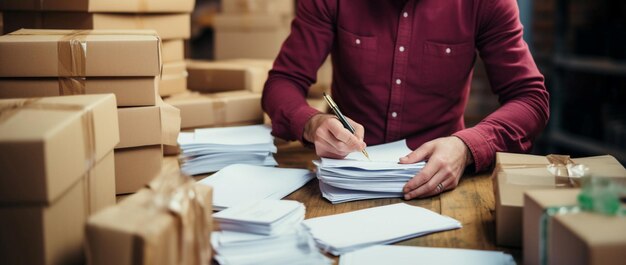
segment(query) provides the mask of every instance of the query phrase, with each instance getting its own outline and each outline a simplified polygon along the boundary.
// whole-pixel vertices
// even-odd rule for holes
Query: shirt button
[[[395,79],[397,80],[395,81],[397,85],[399,85],[403,82],[399,79]]]
[[[446,48],[445,52],[446,54],[450,54],[452,50],[450,49],[452,48]]]
[[[404,12],[403,15],[403,17],[407,18],[408,17],[408,13],[406,12]]]
[[[361,44],[361,40],[360,39],[356,39],[355,42],[358,46],[359,45]]]
[[[405,47],[404,46],[400,46],[399,49],[400,52],[404,52],[405,51]]]
[[[396,118],[397,116],[397,112],[392,112],[391,114],[392,118]]]

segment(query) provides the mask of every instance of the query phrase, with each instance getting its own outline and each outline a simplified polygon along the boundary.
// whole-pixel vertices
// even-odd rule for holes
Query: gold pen
[[[336,104],[332,99],[330,96],[329,96],[324,92],[323,94],[324,98],[332,110],[335,114],[335,115],[343,125],[345,129],[349,131],[353,134],[355,134],[355,130],[347,120],[343,114],[341,112]],[[368,154],[364,148],[361,152],[363,153],[368,160],[371,160]]]

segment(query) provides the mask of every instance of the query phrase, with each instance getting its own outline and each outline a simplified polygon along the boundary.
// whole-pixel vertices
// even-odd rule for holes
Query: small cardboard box
[[[293,15],[295,11],[294,8],[295,0],[223,0],[221,4],[222,13],[231,14],[284,14]]]
[[[184,61],[185,53],[184,40],[180,39],[175,39],[171,40],[166,40],[162,42],[162,54],[163,64],[167,63]]]
[[[163,74],[159,82],[159,95],[163,97],[169,96],[174,94],[183,93],[187,88],[187,82],[188,74],[186,68],[186,63],[183,61],[176,62],[166,63],[163,66]]]
[[[212,221],[211,217],[212,207],[212,190],[209,186],[194,185],[196,193],[201,198],[200,202],[205,208],[188,207],[179,215],[175,214],[156,205],[156,192],[148,189],[143,189],[127,198],[115,207],[111,207],[89,218],[86,229],[87,245],[86,245],[89,264],[96,265],[104,264],[133,265],[205,264],[210,260],[210,249],[208,245],[203,247],[199,242],[209,243],[212,227]],[[190,239],[186,236],[205,237],[184,242],[188,247],[181,247],[181,238]],[[179,216],[187,216],[192,223],[183,222]],[[180,234],[190,231],[193,232],[184,236]],[[190,212],[190,209],[198,209],[198,212]],[[203,255],[197,251],[204,251]]]
[[[113,149],[119,140],[117,109],[114,95],[109,94],[91,95],[56,97],[34,99],[0,100],[0,106],[5,107],[2,112],[3,120],[0,125],[0,167],[4,171],[0,175],[0,202],[14,203],[19,202],[46,203],[52,202],[82,177],[91,167],[93,163],[100,160]]]
[[[289,25],[293,16],[279,15],[231,15],[221,14],[215,16],[214,22],[215,38],[215,56],[216,60],[243,58],[268,59],[275,59],[284,41],[289,34],[290,30]]]
[[[187,72],[189,73],[188,82],[188,89],[204,93],[210,93],[241,90],[246,90],[261,93],[268,75],[268,72],[271,68],[271,61],[267,60],[261,60],[265,65],[261,66],[257,66],[259,63],[243,61],[234,62],[228,61],[207,61],[191,60],[187,62]]]
[[[129,148],[117,149],[115,151],[115,174],[116,180],[115,185],[116,194],[124,194],[133,193],[144,187],[158,175],[162,167],[163,161],[163,156],[162,145],[153,145],[151,146],[146,146]]]
[[[496,165],[493,176],[493,185],[496,204],[495,208],[496,214],[496,244],[517,247],[522,245],[523,226],[522,212],[524,199],[523,192],[540,189],[551,189],[573,187],[566,184],[558,184],[562,180],[567,182],[567,178],[557,178],[546,168],[550,163],[546,157],[533,155],[504,153],[496,153]],[[587,165],[590,170],[588,174],[609,177],[626,177],[626,169],[612,156],[606,155],[602,156],[572,159],[573,163]]]
[[[4,264],[80,264],[83,260],[83,234],[86,217],[104,208],[115,204],[115,184],[113,152],[111,151],[85,175],[51,203],[43,204],[13,204],[0,206],[0,255]]]
[[[0,36],[0,77],[52,77],[65,76],[83,77],[138,76],[158,76],[161,70],[159,38],[154,31],[141,30],[137,31],[104,30],[100,31],[54,30],[19,30],[6,35]]]
[[[90,78],[67,78],[61,77],[59,78],[24,78],[0,79],[0,98],[20,98],[43,97],[82,94],[98,94],[111,93],[115,94],[118,106],[152,106],[156,104],[157,90],[157,81],[156,77],[130,77],[100,78],[96,77]],[[82,83],[81,85],[73,85],[74,81]]]
[[[16,10],[39,11],[73,11],[96,12],[123,13],[146,13],[150,12],[159,13],[190,13],[193,9],[195,0],[162,1],[164,0],[68,0],[4,0],[0,2],[0,10]]]
[[[580,192],[579,188],[571,190],[541,190],[529,191],[525,193],[524,202],[524,263],[529,265],[540,264],[540,241],[545,239],[544,243],[547,248],[547,264],[622,264],[626,257],[626,218],[606,216],[601,214],[584,212],[558,214],[542,222],[542,216],[548,207],[565,207],[577,205],[577,196]],[[544,236],[540,229],[544,224],[547,232]]]
[[[112,29],[131,30],[148,29],[155,30],[160,38],[164,40],[177,39],[186,39],[190,37],[190,14],[163,14],[159,13],[153,14],[113,13],[60,12],[18,12],[5,13],[4,23],[6,31],[13,31],[22,28],[57,29],[92,30],[103,30]],[[140,75],[130,75],[133,76],[142,76]]]
[[[180,128],[180,111],[174,107],[157,99],[157,105],[153,106],[122,108],[118,109],[120,141],[115,148],[122,148],[164,144],[173,145],[177,144],[177,139]]]
[[[168,103],[181,110],[181,128],[185,129],[190,128],[194,128],[216,126],[225,126],[244,123],[249,124],[259,124],[263,122],[263,112],[261,108],[261,94],[246,91],[233,91],[209,94],[201,94],[192,92],[173,96],[164,100]]]

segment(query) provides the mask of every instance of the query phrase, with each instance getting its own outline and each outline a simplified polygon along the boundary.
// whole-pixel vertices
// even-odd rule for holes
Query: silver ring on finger
[[[442,192],[444,188],[443,183],[439,183],[436,187],[436,189],[437,193],[441,193]]]

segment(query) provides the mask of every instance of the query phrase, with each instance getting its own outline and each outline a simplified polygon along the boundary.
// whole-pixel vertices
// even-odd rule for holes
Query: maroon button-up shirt
[[[290,36],[284,43],[271,71],[263,93],[263,107],[272,119],[273,135],[290,140],[302,140],[305,123],[318,112],[306,104],[305,98],[310,85],[315,82],[316,72],[330,52],[333,65],[332,95],[343,113],[365,127],[365,141],[369,146],[406,138],[412,150],[432,139],[453,135],[462,139],[471,151],[477,171],[486,169],[492,164],[496,151],[522,152],[529,151],[533,140],[546,125],[549,115],[549,98],[544,82],[522,37],[516,0],[300,0]],[[492,89],[499,97],[501,107],[473,128],[464,128],[464,111],[468,98],[472,73],[477,52],[485,63]]]

